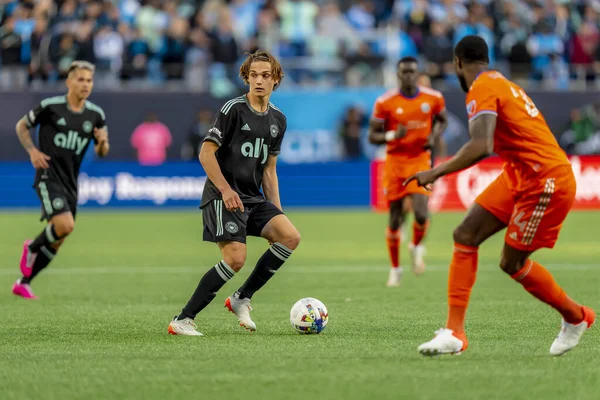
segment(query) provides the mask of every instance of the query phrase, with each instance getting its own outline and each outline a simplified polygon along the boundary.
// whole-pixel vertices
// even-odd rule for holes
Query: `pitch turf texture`
[[[240,285],[268,244],[256,238],[249,241],[248,263],[242,273],[229,282],[196,321],[205,337],[167,336],[167,324],[186,302],[203,273],[220,259],[216,246],[201,242],[201,215],[197,212],[92,212],[81,211],[75,231],[52,266],[33,283],[40,301],[27,301],[12,295],[9,289],[16,278],[23,239],[42,229],[37,213],[0,214],[3,228],[0,232],[0,305],[0,399],[160,399],[193,397],[201,399],[545,399],[600,399],[600,333],[597,326],[584,336],[580,346],[562,358],[553,358],[547,353],[560,325],[557,313],[534,299],[497,268],[502,234],[481,247],[479,273],[468,317],[469,351],[459,356],[434,359],[422,358],[415,349],[441,326],[445,320],[447,267],[452,249],[451,232],[463,214],[435,215],[427,244],[428,273],[418,279],[406,272],[402,288],[386,289],[387,255],[383,237],[386,216],[363,211],[289,212],[304,238],[299,248],[269,284],[255,296],[252,315],[259,328],[254,334],[243,330],[223,307],[224,299]],[[600,311],[600,274],[598,242],[600,231],[600,213],[572,213],[555,250],[541,252],[536,256],[574,298]],[[322,300],[330,311],[330,323],[322,335],[303,336],[295,333],[289,323],[289,310],[295,301],[308,295]],[[403,245],[402,261],[408,266],[408,252]]]

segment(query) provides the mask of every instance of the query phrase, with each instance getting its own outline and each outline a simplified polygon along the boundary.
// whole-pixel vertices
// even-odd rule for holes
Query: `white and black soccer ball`
[[[291,324],[298,333],[307,334],[317,334],[322,332],[326,328],[328,321],[328,310],[322,302],[314,298],[303,298],[296,302],[293,306],[290,312],[290,320]]]

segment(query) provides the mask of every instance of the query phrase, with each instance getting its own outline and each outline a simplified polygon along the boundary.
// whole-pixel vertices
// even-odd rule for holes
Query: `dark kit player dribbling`
[[[217,243],[223,258],[203,276],[196,290],[183,310],[168,326],[169,334],[181,335],[202,336],[194,323],[195,316],[212,301],[221,287],[243,267],[246,259],[246,236],[256,236],[266,238],[271,245],[258,261],[254,270],[236,293],[226,299],[225,306],[236,315],[241,326],[253,332],[257,327],[250,317],[250,299],[274,274],[291,255],[300,242],[300,234],[282,211],[276,169],[277,158],[286,128],[286,119],[282,112],[269,102],[272,91],[280,84],[283,74],[279,62],[269,53],[258,51],[249,55],[240,68],[240,77],[251,87],[248,93],[225,103],[205,138],[199,157],[208,177],[201,204],[204,227],[204,240]]]
[[[28,152],[36,173],[34,187],[41,201],[42,207],[42,219],[46,219],[48,223],[44,230],[33,240],[25,240],[20,266],[22,275],[13,286],[13,293],[24,298],[31,299],[37,298],[31,290],[30,283],[52,260],[65,239],[74,229],[77,206],[77,183],[80,165],[90,143],[94,141],[96,155],[103,157],[109,152],[108,134],[105,123],[105,116],[103,110],[87,100],[93,88],[93,78],[95,67],[88,62],[76,61],[71,64],[66,82],[68,90],[66,95],[53,97],[42,100],[38,106],[26,114],[16,125],[17,134],[22,145]],[[29,130],[35,126],[39,126],[38,141],[39,148],[34,145]]]

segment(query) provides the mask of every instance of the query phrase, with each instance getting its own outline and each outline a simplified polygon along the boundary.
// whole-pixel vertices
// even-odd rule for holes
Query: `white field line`
[[[48,274],[57,275],[124,275],[145,274],[162,275],[195,273],[199,274],[204,272],[207,267],[199,265],[200,266],[174,266],[170,267],[164,266],[155,267],[141,266],[81,267],[68,268],[60,267],[54,268],[50,267],[44,271],[44,275]],[[389,267],[380,265],[368,266],[299,266],[291,265],[286,268],[284,265],[285,273],[309,274],[332,273],[362,273],[387,271]],[[558,271],[581,271],[596,270],[600,271],[600,264],[544,264],[549,270]],[[0,276],[8,276],[19,275],[19,267],[10,268],[4,267],[0,269]],[[437,272],[445,272],[449,269],[447,265],[434,265],[426,267],[426,271]],[[495,265],[491,264],[480,264],[480,268],[500,268]],[[245,269],[253,268],[253,266],[246,266]]]

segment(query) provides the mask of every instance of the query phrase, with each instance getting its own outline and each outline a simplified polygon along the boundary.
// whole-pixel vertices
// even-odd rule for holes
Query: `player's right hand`
[[[49,166],[48,161],[52,158],[36,148],[33,148],[30,152],[30,160],[35,169],[45,169],[49,168]]]
[[[244,207],[242,202],[238,194],[231,188],[226,188],[222,193],[222,198],[227,210],[230,211],[240,210],[242,212],[244,211]]]
[[[399,123],[396,132],[396,139],[400,139],[406,136],[407,132],[407,127]]]

